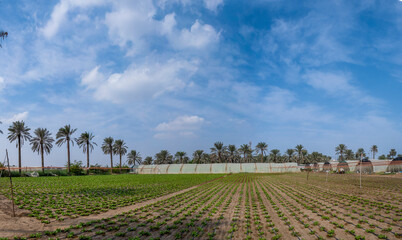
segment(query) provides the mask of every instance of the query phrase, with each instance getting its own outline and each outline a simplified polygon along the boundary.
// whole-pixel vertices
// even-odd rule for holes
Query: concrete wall
[[[244,172],[253,173],[269,173],[292,172],[298,172],[305,166],[298,166],[297,163],[227,163],[229,164],[221,163],[214,163],[212,164],[172,164],[150,165],[145,165],[135,166],[131,172],[141,174],[195,174],[218,173],[240,173]],[[371,160],[374,168],[374,172],[385,172],[390,160]],[[359,161],[347,161],[349,165],[350,171],[355,171],[355,168]],[[332,170],[336,170],[337,162],[331,162]],[[319,163],[319,170],[322,171],[323,163]]]

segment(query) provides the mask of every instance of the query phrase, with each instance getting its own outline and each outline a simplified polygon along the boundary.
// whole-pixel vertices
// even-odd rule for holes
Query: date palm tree
[[[233,163],[234,161],[235,155],[237,155],[237,149],[235,145],[230,145],[232,144],[228,145],[228,149],[230,161]]]
[[[38,152],[41,156],[42,171],[44,174],[44,153],[49,154],[53,146],[54,139],[51,137],[51,133],[45,128],[37,128],[34,132],[35,137],[31,138],[30,143],[32,145],[32,149],[34,152]]]
[[[131,150],[128,154],[127,157],[128,161],[126,162],[130,165],[135,165],[137,162],[139,166],[140,165],[142,160],[142,156],[141,158],[140,153],[135,150]]]
[[[277,159],[278,155],[280,152],[280,150],[276,149],[272,149],[271,152],[272,158],[273,156],[273,162],[276,163],[277,163]]]
[[[298,155],[298,163],[301,163],[303,160],[303,154],[304,146],[300,144],[295,147],[295,148]]]
[[[125,155],[127,153],[127,149],[128,149],[124,140],[116,140],[113,146],[113,148],[114,154],[119,155],[120,162],[119,167],[120,168],[119,172],[121,173],[122,155]]]
[[[183,159],[186,155],[186,152],[178,151],[175,155],[177,159],[178,157],[179,163],[183,163]]]
[[[336,154],[339,155],[340,160],[343,161],[344,159],[344,155],[347,149],[346,145],[344,144],[339,144],[335,149]]]
[[[243,161],[246,162],[246,157],[247,155],[247,159],[249,154],[250,155],[253,151],[250,146],[251,145],[246,144],[242,144],[239,149],[239,150],[243,155]]]
[[[395,149],[391,149],[389,153],[389,157],[392,158],[394,158],[397,154],[396,150]]]
[[[0,40],[3,40],[8,37],[8,32],[1,30],[0,31]],[[0,45],[0,49],[2,47],[1,43]]]
[[[193,155],[193,159],[194,159],[196,164],[199,164],[202,158],[204,151],[202,150],[198,150],[194,151]]]
[[[211,148],[211,152],[216,154],[218,158],[218,162],[222,162],[222,155],[225,151],[226,150],[226,146],[224,146],[223,142],[219,142],[219,141],[214,143],[214,147]]]
[[[26,141],[31,140],[31,136],[29,132],[31,130],[25,125],[24,121],[16,121],[12,123],[12,124],[8,129],[9,133],[7,139],[11,142],[16,141],[16,147],[18,147],[18,158],[19,170],[19,174],[21,174],[21,164],[22,166],[21,159],[21,145],[23,145],[25,140]]]
[[[70,173],[70,141],[73,146],[74,144],[74,142],[72,138],[71,137],[77,129],[72,129],[70,125],[65,125],[65,126],[59,129],[56,135],[56,139],[57,139],[56,143],[59,147],[65,143],[67,143],[67,152],[68,160],[67,164],[68,168],[68,173]]]
[[[286,153],[288,156],[288,162],[291,162],[291,160],[294,154],[295,150],[293,149],[287,149]]]
[[[173,156],[170,154],[168,150],[161,150],[160,152],[155,155],[155,162],[158,164],[171,164]]]
[[[354,150],[348,149],[345,151],[345,156],[346,160],[351,160],[355,158],[353,151]]]
[[[146,165],[151,165],[153,163],[153,159],[152,156],[147,156],[144,160],[143,164]]]
[[[362,155],[364,158],[366,156],[365,152],[363,148],[359,148],[356,153],[356,159],[360,159]]]
[[[85,132],[81,134],[80,137],[75,139],[76,142],[79,147],[83,149],[83,153],[86,153],[87,155],[87,174],[89,174],[89,166],[90,168],[89,159],[89,153],[94,149],[94,145],[98,146],[97,145],[94,141],[93,143],[93,138],[95,137],[92,133],[86,132]]]
[[[106,154],[110,154],[111,168],[110,170],[112,174],[113,172],[113,147],[114,139],[111,137],[106,137],[108,138],[104,138],[103,143],[101,147],[101,148],[105,155]]]
[[[256,146],[256,148],[257,152],[261,152],[261,163],[263,162],[264,154],[264,152],[266,152],[268,148],[268,144],[267,144],[264,142],[259,142]]]
[[[378,149],[377,145],[373,145],[370,150],[371,151],[373,155],[373,159],[375,159],[375,155],[378,151]]]

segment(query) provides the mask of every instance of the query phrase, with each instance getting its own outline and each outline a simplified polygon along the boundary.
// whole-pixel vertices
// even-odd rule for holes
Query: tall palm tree
[[[233,163],[234,162],[234,158],[237,153],[237,149],[235,145],[230,145],[232,144],[228,145],[228,149],[230,161]]]
[[[365,150],[363,148],[359,148],[356,153],[355,155],[356,159],[360,159],[362,155],[364,158],[366,155]]]
[[[280,153],[280,150],[276,149],[272,149],[271,152],[273,158],[273,162],[276,163],[277,161],[278,154]]]
[[[106,154],[110,154],[111,168],[110,170],[112,174],[113,172],[113,147],[114,139],[111,137],[106,137],[108,138],[104,138],[103,143],[101,147],[101,148],[105,155]]]
[[[218,162],[223,162],[221,161],[222,159],[222,155],[226,149],[226,146],[224,146],[223,142],[219,142],[219,141],[214,143],[214,147],[211,148],[211,152],[217,154],[218,160]]]
[[[174,155],[178,158],[179,162],[179,163],[183,163],[183,159],[186,155],[186,152],[179,151]]]
[[[93,143],[93,139],[95,136],[91,133],[87,132],[83,132],[80,137],[75,139],[76,142],[79,147],[83,149],[83,153],[86,153],[87,155],[87,174],[89,174],[89,166],[90,168],[89,159],[89,153],[94,149],[94,145],[98,146],[97,145],[94,141]]]
[[[0,31],[0,40],[3,40],[8,37],[8,32],[1,30]],[[1,43],[0,45],[0,49],[2,47]]]
[[[195,151],[194,151],[193,155],[193,159],[196,160],[197,165],[199,162],[200,164],[200,162],[202,158],[202,156],[204,152],[203,150],[197,150]]]
[[[251,145],[245,144],[244,144],[240,146],[239,150],[243,155],[243,161],[246,162],[246,155],[248,158],[248,154],[249,156],[253,151],[250,146]]]
[[[298,155],[298,163],[301,163],[303,160],[303,154],[304,146],[300,144],[295,147],[295,148]]]
[[[146,165],[151,165],[153,163],[153,159],[152,156],[147,156],[144,160],[143,164]]]
[[[54,139],[51,137],[51,133],[45,128],[38,128],[34,131],[35,137],[31,138],[30,143],[32,145],[32,149],[34,152],[38,152],[38,154],[41,154],[42,171],[44,174],[44,153],[49,154],[53,146]]]
[[[7,137],[10,142],[17,141],[16,143],[16,147],[18,147],[18,154],[19,172],[21,175],[21,145],[23,145],[25,141],[29,140],[31,137],[30,132],[29,134],[30,128],[26,127],[24,121],[16,121],[12,123],[12,124],[8,129],[9,133],[8,137]]]
[[[116,140],[113,146],[113,148],[114,154],[119,155],[120,162],[119,167],[120,168],[119,172],[121,173],[122,155],[125,155],[127,152],[128,147],[127,147],[125,142],[124,141],[119,139],[120,140]]]
[[[354,150],[348,149],[345,151],[345,159],[347,160],[351,160],[355,158],[353,151]]]
[[[67,150],[68,160],[67,164],[68,168],[68,172],[70,173],[70,141],[73,146],[74,144],[73,138],[72,140],[71,137],[77,129],[72,129],[70,125],[65,125],[65,126],[59,129],[56,135],[56,140],[57,138],[56,144],[60,147],[63,143],[67,143]]]
[[[161,150],[160,152],[155,155],[155,162],[158,164],[171,164],[173,156],[170,154],[168,150]]]
[[[390,158],[394,158],[397,154],[397,153],[395,149],[391,149],[389,153]]]
[[[373,159],[375,159],[375,155],[378,151],[378,149],[377,145],[373,145],[370,150],[371,150],[371,151],[373,155]]]
[[[263,162],[264,154],[264,152],[266,152],[268,148],[268,144],[267,144],[264,142],[259,142],[256,146],[257,151],[261,152],[261,163]]]
[[[339,155],[340,160],[343,161],[344,159],[344,155],[347,149],[346,145],[344,144],[339,144],[335,149],[336,154]]]
[[[287,152],[288,158],[288,162],[290,162],[294,154],[295,150],[293,149],[287,149],[286,154]]]
[[[128,154],[127,157],[128,161],[126,162],[130,165],[135,165],[137,162],[139,166],[140,165],[142,160],[142,156],[141,158],[140,153],[135,150],[131,150]],[[151,159],[152,161],[152,158]]]

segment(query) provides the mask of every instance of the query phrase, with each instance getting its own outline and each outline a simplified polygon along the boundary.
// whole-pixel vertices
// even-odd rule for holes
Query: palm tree
[[[292,157],[293,157],[295,150],[293,149],[287,149],[286,154],[287,152],[288,158],[288,162],[290,162]]]
[[[298,163],[301,163],[303,159],[303,152],[304,146],[300,144],[295,147],[298,155]]]
[[[397,154],[397,153],[395,149],[391,149],[389,153],[390,158],[394,158]]]
[[[247,156],[253,152],[253,151],[250,146],[251,145],[245,144],[244,144],[240,146],[239,150],[243,155],[243,161],[246,162],[246,156]]]
[[[233,164],[234,161],[234,158],[237,153],[237,149],[235,145],[228,145],[229,156],[230,160]]]
[[[343,161],[344,159],[344,153],[346,152],[347,148],[345,144],[339,144],[335,149],[336,154],[339,155],[340,160]]]
[[[70,125],[65,125],[64,127],[59,129],[56,135],[56,140],[57,138],[56,144],[60,147],[63,143],[67,143],[67,150],[68,160],[67,164],[68,168],[68,173],[70,173],[70,141],[72,145],[74,145],[74,141],[71,138],[72,134],[78,129],[72,129]]]
[[[278,154],[280,153],[280,150],[276,149],[272,149],[271,152],[273,158],[273,162],[276,163],[277,161]]]
[[[146,165],[151,165],[153,163],[153,159],[152,156],[147,156],[144,160],[143,164]]]
[[[348,149],[345,151],[345,156],[346,160],[351,160],[355,158],[353,151],[354,150]]]
[[[34,132],[35,136],[30,141],[31,146],[32,144],[32,149],[34,152],[38,152],[38,154],[41,154],[42,171],[44,174],[44,153],[49,154],[53,146],[54,139],[51,137],[51,133],[45,128],[37,128]]]
[[[3,133],[0,129],[0,134],[4,134]],[[2,124],[1,120],[0,123],[1,124]]]
[[[365,152],[363,148],[359,148],[356,153],[356,159],[360,159],[361,156],[365,157],[366,156]]]
[[[114,139],[111,137],[106,137],[108,138],[104,138],[103,143],[101,148],[105,155],[106,154],[110,154],[111,168],[110,170],[112,174],[113,172],[113,147]]]
[[[226,146],[224,146],[223,142],[215,142],[214,145],[215,146],[211,148],[211,152],[217,154],[218,160],[218,162],[223,162],[221,161],[222,155],[226,149]]]
[[[18,147],[18,153],[19,159],[18,157],[19,168],[19,172],[21,175],[21,145],[23,145],[25,141],[30,139],[31,137],[30,132],[29,134],[30,128],[26,127],[24,121],[16,121],[12,123],[12,124],[8,129],[9,133],[8,137],[7,137],[10,142],[17,141],[16,143],[16,147]]]
[[[197,150],[195,151],[194,151],[193,155],[193,159],[196,160],[197,165],[199,162],[200,164],[200,162],[202,158],[202,156],[204,152],[203,150]]]
[[[373,155],[373,159],[375,159],[375,155],[378,151],[378,149],[377,145],[373,145],[370,150],[371,150],[371,151]]]
[[[7,36],[8,38],[8,32],[6,32],[2,30],[0,32],[0,40],[4,40]],[[2,47],[1,43],[0,45],[0,49]]]
[[[95,136],[91,133],[87,132],[83,132],[80,137],[75,139],[76,142],[79,147],[83,149],[83,153],[86,153],[87,155],[87,174],[89,174],[89,166],[90,168],[89,159],[89,152],[93,150],[94,146],[92,145],[97,145],[96,143],[92,141]]]
[[[173,156],[170,154],[168,150],[161,150],[160,152],[155,155],[155,162],[158,164],[171,164]]]
[[[261,152],[261,163],[263,162],[264,154],[264,152],[266,152],[268,148],[268,145],[264,142],[259,142],[256,146],[257,151]]]
[[[178,158],[179,162],[179,163],[183,163],[183,159],[186,155],[186,152],[179,151],[174,155]]]
[[[141,158],[140,153],[135,150],[131,150],[128,154],[127,157],[128,161],[126,162],[130,165],[135,165],[137,162],[139,166],[140,165],[142,160],[142,156]],[[152,158],[151,159],[152,161]]]
[[[120,162],[119,167],[120,168],[119,171],[121,174],[121,167],[122,159],[122,155],[125,155],[127,153],[127,149],[128,149],[124,140],[116,140],[113,146],[113,150],[114,154],[119,155]]]

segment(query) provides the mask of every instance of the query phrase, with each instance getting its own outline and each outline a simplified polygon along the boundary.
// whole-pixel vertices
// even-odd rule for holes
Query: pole
[[[12,203],[13,217],[15,217],[15,210],[14,203],[13,188],[11,173],[10,168],[8,153],[7,149],[6,148],[6,153],[8,168],[9,172],[10,186],[11,191]]]
[[[361,154],[360,163],[360,188],[362,188],[361,182],[362,170],[362,160],[363,154]]]

